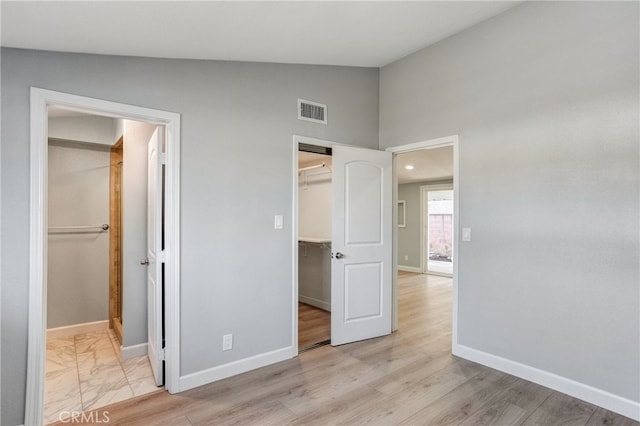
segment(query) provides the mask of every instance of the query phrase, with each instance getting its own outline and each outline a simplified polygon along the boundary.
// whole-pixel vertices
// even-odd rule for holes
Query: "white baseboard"
[[[147,355],[148,352],[147,343],[142,343],[144,344],[133,345],[125,347],[123,346],[120,347],[120,355],[122,359],[128,359],[139,356]]]
[[[640,422],[640,402],[630,400],[608,392],[573,380],[562,376],[514,361],[471,348],[463,345],[454,344],[452,350],[453,354],[460,357],[507,373],[541,385],[596,405]]]
[[[48,329],[46,335],[47,339],[62,338],[73,336],[80,334],[100,331],[109,330],[109,320],[104,320],[102,321],[90,322]]]
[[[422,273],[422,271],[419,267],[415,267],[400,265],[397,266],[398,271],[408,272],[417,273]]]
[[[330,312],[331,310],[331,304],[332,303],[321,300],[302,295],[299,295],[299,302],[307,304]]]
[[[217,381],[222,379],[292,358],[294,352],[292,346],[284,348],[243,359],[219,366],[180,377],[179,382],[179,388],[178,392],[180,392]]]

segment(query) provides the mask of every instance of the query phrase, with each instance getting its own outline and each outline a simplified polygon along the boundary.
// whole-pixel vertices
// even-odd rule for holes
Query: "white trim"
[[[453,190],[453,183],[448,183],[446,184],[426,184],[420,186],[420,227],[421,231],[420,248],[420,268],[422,273],[448,277],[452,277],[453,274],[440,273],[440,272],[428,270],[428,262],[425,262],[427,253],[425,243],[427,239],[428,224],[425,224],[425,218],[428,214],[428,207],[425,211],[426,202],[425,204],[425,192],[432,190]],[[457,245],[454,239],[452,242],[454,252]],[[453,227],[454,230],[457,225],[454,221]]]
[[[402,206],[402,221],[400,221],[400,217],[398,215],[398,219],[395,222],[399,228],[406,228],[406,200],[398,200],[396,204],[397,205],[397,209],[399,212],[400,208],[399,208],[401,204]]]
[[[127,346],[128,347],[120,346],[120,356],[122,360],[128,359],[139,356],[147,355],[148,351],[148,343],[142,343],[142,344]]]
[[[302,295],[299,295],[299,302],[319,308],[329,312],[331,312],[331,303],[318,299]]]
[[[189,374],[180,377],[179,388],[181,392],[216,381],[272,364],[286,360],[291,358],[291,354],[295,349],[296,353],[298,348],[286,347],[280,349],[239,360],[226,364]]]
[[[397,265],[397,270],[399,271],[417,273],[422,273],[421,268],[417,267],[407,266],[401,265]]]
[[[553,373],[465,346],[455,343],[453,347],[453,354],[462,358],[473,361],[538,384],[596,405],[630,418],[640,422],[640,402],[633,401],[594,387],[573,380]]]
[[[291,232],[292,244],[292,306],[291,351],[290,356],[295,358],[298,354],[298,300],[299,296],[298,291],[298,258],[299,254],[298,245],[298,228],[299,224],[298,215],[298,201],[299,197],[298,193],[299,177],[298,170],[299,166],[298,162],[299,138],[294,134],[293,138],[292,171],[293,169],[292,187],[292,228]]]
[[[458,134],[414,143],[386,148],[386,151],[396,154],[425,149],[431,149],[449,146],[453,146],[453,179],[454,201],[454,222],[453,237],[454,245],[453,250],[454,254],[453,263],[453,296],[452,319],[452,347],[457,344],[458,317],[458,269],[459,255],[458,251],[459,245],[457,228],[459,225],[459,139]],[[397,272],[393,276],[393,303],[392,330],[398,330],[398,313]],[[393,239],[394,241],[394,267],[398,269],[397,259],[398,251],[397,241],[398,239],[398,232],[396,227],[394,227]],[[394,155],[394,182],[393,186],[394,190],[393,201],[397,203],[398,182],[397,184],[396,161],[396,155]],[[397,211],[394,214],[394,221],[397,221]],[[423,261],[421,258],[421,266]]]
[[[97,321],[78,324],[73,325],[47,329],[46,334],[46,338],[49,339],[61,338],[73,336],[80,334],[95,332],[100,331],[104,331],[109,329],[109,320],[104,320],[102,321]]]
[[[396,154],[400,153],[404,153],[413,151],[420,150],[427,148],[430,149],[449,146],[453,144],[458,142],[458,134],[449,136],[412,143],[386,148],[386,151]],[[455,171],[454,173],[454,181],[455,179]]]
[[[43,415],[45,352],[46,313],[47,227],[47,106],[54,105],[72,110],[89,112],[104,116],[135,120],[165,126],[167,133],[167,166],[165,200],[166,205],[165,216],[166,231],[165,235],[167,258],[165,265],[165,334],[167,356],[165,386],[170,393],[178,391],[179,382],[180,350],[179,300],[180,292],[180,180],[180,114],[123,104],[32,87],[30,95],[30,219],[28,352],[25,415],[25,424],[38,425],[42,423]]]

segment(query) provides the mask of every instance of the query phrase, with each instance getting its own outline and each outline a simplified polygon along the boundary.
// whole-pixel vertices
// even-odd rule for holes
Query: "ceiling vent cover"
[[[327,106],[323,104],[301,99],[298,99],[298,119],[318,123],[327,124]]]

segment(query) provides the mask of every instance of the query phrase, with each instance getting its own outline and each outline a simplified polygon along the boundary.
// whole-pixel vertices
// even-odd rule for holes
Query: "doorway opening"
[[[48,154],[47,323],[44,410],[44,424],[62,421],[61,414],[70,411],[84,412],[158,390],[151,364],[148,358],[145,322],[148,308],[145,288],[146,272],[137,260],[146,253],[147,207],[147,144],[157,126],[144,123],[67,110],[51,105],[48,109]]]
[[[298,351],[302,352],[329,344],[331,340],[331,246],[332,224],[332,148],[299,143],[298,152]]]
[[[326,277],[327,289],[323,297],[330,295],[330,305],[326,301],[317,304],[330,309],[330,345],[335,346],[390,334],[392,321],[392,243],[393,194],[392,189],[392,155],[388,152],[351,146],[294,135],[293,140],[293,210],[292,214],[293,274],[292,298],[293,306],[292,330],[293,356],[299,353],[299,302],[306,302],[299,295],[299,283],[305,274],[302,263],[311,260],[309,254],[311,249],[317,250],[317,258],[314,263],[317,272],[314,277]],[[304,231],[300,226],[302,210],[298,201],[305,184],[309,185],[309,176],[301,176],[302,172],[327,168],[328,158],[323,159],[325,164],[310,165],[314,169],[307,169],[299,163],[301,143],[305,153],[331,155],[331,183],[324,189],[332,195],[323,208],[331,213],[322,215],[326,222],[331,236],[321,235],[308,236],[299,234]],[[314,212],[321,208],[316,206]]]
[[[450,291],[452,295],[453,310],[452,325],[452,347],[457,343],[457,298],[458,232],[458,137],[454,135],[437,139],[389,148],[394,155],[394,179],[395,201],[398,206],[396,210],[395,245],[394,261],[396,266],[396,273],[394,277],[394,302],[393,329],[397,330],[399,326],[398,297],[400,285],[417,285],[433,288],[436,293],[440,291],[435,287],[441,287],[444,292]]]
[[[29,328],[25,424],[39,424],[66,420],[59,416],[69,412],[94,409],[126,397],[127,391],[133,395],[162,385],[172,393],[178,390],[179,230],[178,204],[179,198],[179,114],[171,113],[40,89],[31,88],[31,180]],[[139,258],[149,257],[150,240],[164,242],[153,246],[153,253],[158,253],[158,261],[151,262],[141,274],[148,277],[151,268],[164,278],[148,285],[152,281],[143,278],[142,287],[146,293],[136,301],[127,297],[127,262],[132,259],[121,255],[138,240],[143,250],[135,260],[137,268],[148,265]],[[143,126],[155,134],[143,144],[128,144],[142,154],[143,176],[137,183],[138,195],[127,181],[138,165],[127,151],[127,139],[132,139]],[[45,390],[53,387],[53,395],[61,395],[62,382],[75,382],[69,377],[62,378],[65,368],[70,375],[75,370],[76,391],[85,388],[79,406],[68,401],[45,399]],[[139,237],[126,242],[128,228],[135,228],[126,216],[135,210],[127,194],[142,206],[146,219]],[[142,334],[148,337],[139,345],[127,332],[136,326],[126,323],[136,309],[152,314],[142,318]],[[118,129],[124,137],[122,161],[118,161],[117,154]],[[147,381],[148,369],[138,368],[142,359],[151,370],[153,377]],[[92,373],[106,373],[104,381],[92,377]],[[107,140],[91,140],[96,134],[107,135]],[[115,378],[117,369],[132,375]],[[49,373],[58,374],[59,381],[49,381]],[[76,280],[81,286],[63,288]],[[125,367],[126,359],[141,357]],[[117,283],[118,273],[124,277],[121,287]],[[117,244],[118,232],[126,244]],[[118,322],[121,326],[119,335],[113,330]],[[64,135],[64,131],[76,132],[74,136]],[[147,156],[155,146],[155,157]],[[124,259],[119,265],[113,256]],[[154,178],[146,170],[157,171]],[[97,313],[101,316],[97,320],[90,316]]]
[[[421,186],[421,202],[420,202],[422,226],[421,254],[423,269],[422,273],[449,277],[453,277],[453,230],[455,225],[453,220],[454,206],[453,184],[430,185]]]

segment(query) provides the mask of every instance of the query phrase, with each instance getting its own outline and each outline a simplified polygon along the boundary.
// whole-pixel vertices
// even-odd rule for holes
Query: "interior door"
[[[159,386],[164,384],[164,352],[162,323],[163,317],[162,236],[162,212],[163,208],[162,201],[163,185],[162,160],[162,127],[157,127],[148,143],[148,171],[147,194],[147,292],[148,332],[148,355],[156,383]]]
[[[333,148],[333,176],[332,289],[331,345],[336,345],[391,334],[392,284],[392,155],[388,152],[339,146]]]

